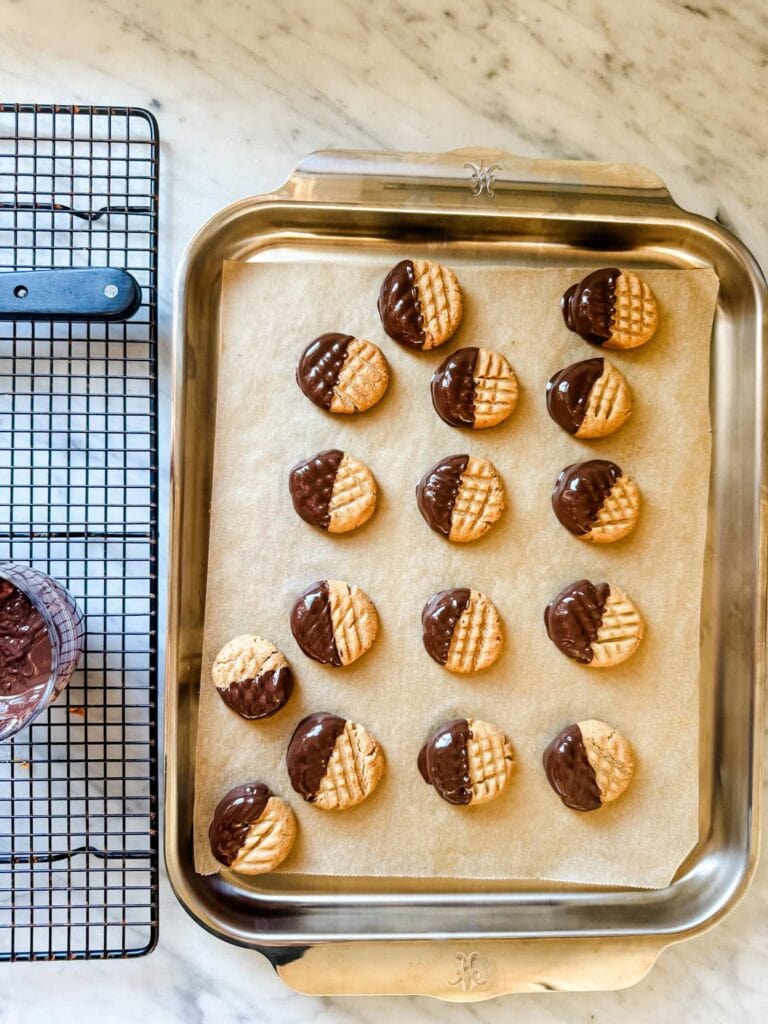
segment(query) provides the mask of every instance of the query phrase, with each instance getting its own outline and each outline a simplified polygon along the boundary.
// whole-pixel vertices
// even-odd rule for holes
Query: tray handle
[[[360,995],[383,994],[424,995],[450,1002],[473,1002],[521,992],[615,990],[635,984],[648,973],[661,951],[658,941],[554,940],[482,941],[471,943],[441,942],[329,943],[295,949],[263,950],[281,979],[294,990],[311,995]]]
[[[658,204],[675,205],[667,189],[656,174],[639,165],[568,160],[530,159],[497,149],[469,148],[442,153],[394,153],[382,151],[334,150],[317,151],[304,159],[273,197],[297,201],[332,202],[394,202],[393,191],[399,193],[397,200],[423,205],[468,205],[473,202],[518,205],[524,192],[563,194],[578,193],[625,200],[629,197]]]

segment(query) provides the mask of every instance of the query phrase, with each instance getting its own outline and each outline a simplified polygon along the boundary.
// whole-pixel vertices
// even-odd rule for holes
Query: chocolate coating
[[[545,611],[544,618],[548,636],[562,652],[571,658],[585,664],[591,663],[593,656],[591,645],[596,638],[602,622],[603,611],[611,588],[607,583],[594,584],[584,578],[566,587],[550,602]]]
[[[552,506],[559,522],[575,535],[583,535],[588,533],[597,518],[603,503],[621,474],[621,469],[613,462],[606,460],[589,460],[584,462],[573,464],[563,469],[557,479],[552,495]]]
[[[350,343],[354,340],[353,336],[337,333],[328,333],[320,336],[308,345],[300,357],[296,371],[296,380],[302,392],[316,405],[326,410],[329,410]]]
[[[470,803],[472,795],[467,746],[472,735],[467,719],[458,719],[447,722],[440,726],[422,748],[418,756],[418,768],[425,782],[433,786],[440,796],[449,803],[465,805]]]
[[[594,770],[589,762],[583,742],[581,730],[576,723],[562,730],[546,747],[543,756],[544,769],[550,784],[566,806],[579,811],[587,811],[599,808],[602,802]]]
[[[290,622],[292,633],[301,650],[309,657],[321,663],[339,667],[342,663],[334,637],[327,580],[312,583],[297,599],[292,609]]]
[[[615,314],[615,301],[616,281],[622,272],[617,268],[604,268],[592,272],[580,282],[572,286],[566,291],[561,300],[561,308],[566,326],[590,343],[601,346],[610,338]]]
[[[550,416],[559,426],[571,434],[576,434],[584,421],[592,388],[604,372],[604,360],[600,357],[574,363],[562,369],[552,376],[547,384],[546,393],[547,408]]]
[[[344,453],[339,449],[324,450],[292,467],[289,479],[289,488],[294,509],[301,518],[311,525],[327,530],[330,522],[330,504],[336,475]]]
[[[288,666],[284,666],[275,671],[267,671],[254,678],[235,681],[224,689],[219,688],[218,693],[226,705],[245,719],[252,720],[270,717],[275,714],[286,704],[293,692],[294,682],[292,671]]]
[[[455,627],[470,600],[470,590],[466,588],[454,588],[434,594],[425,605],[422,612],[423,642],[427,653],[439,664],[446,665]]]
[[[24,593],[8,580],[0,579],[0,696],[5,697],[17,696],[46,683],[50,678],[52,667],[52,647],[47,627],[42,617]]]
[[[309,802],[314,802],[328,766],[337,739],[345,729],[346,719],[329,713],[319,712],[305,717],[297,726],[288,745],[286,760],[288,772],[293,788]]]
[[[413,261],[403,259],[387,275],[382,284],[378,299],[378,309],[385,332],[394,340],[405,346],[413,348],[423,348],[425,336],[418,287],[415,280]]]
[[[452,426],[461,427],[472,427],[475,421],[474,404],[476,387],[474,377],[479,351],[478,347],[467,347],[456,350],[442,362],[433,375],[431,383],[431,392],[434,408],[443,421]]]
[[[209,829],[209,841],[213,856],[221,863],[228,866],[234,861],[245,842],[251,827],[261,816],[272,794],[268,787],[262,783],[250,783],[235,788],[226,794],[216,807]]]
[[[434,465],[421,479],[416,488],[416,494],[418,507],[424,519],[432,529],[446,537],[450,535],[452,514],[458,493],[462,475],[466,469],[469,459],[469,455],[454,455],[442,460]]]

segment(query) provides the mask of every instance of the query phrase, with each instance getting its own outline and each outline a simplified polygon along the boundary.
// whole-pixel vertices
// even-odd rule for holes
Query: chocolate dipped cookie
[[[292,609],[290,623],[293,636],[304,654],[316,661],[336,667],[349,665],[363,655],[375,641],[378,631],[378,615],[369,597],[359,587],[336,580],[320,580],[308,586],[296,600]]]
[[[449,340],[459,326],[463,310],[463,297],[455,272],[436,262],[406,259],[399,262],[387,275],[381,287],[378,300],[378,308],[384,330],[389,337],[406,347],[419,350],[429,350],[437,347]]]
[[[503,422],[513,411],[517,403],[518,393],[517,379],[508,361],[502,354],[484,348],[469,347],[459,349],[447,356],[434,373],[431,383],[431,395],[434,408],[443,421],[452,426],[479,429],[491,427]]]
[[[596,439],[607,436],[617,430],[630,416],[632,409],[632,395],[625,377],[616,367],[600,356],[572,364],[560,370],[549,379],[546,390],[546,402],[550,417],[565,431],[580,439]]]
[[[636,525],[640,510],[640,495],[636,484],[614,463],[608,460],[590,460],[570,465],[561,471],[554,486],[551,500],[554,513],[562,525],[581,540],[596,543],[611,543],[629,534]]]
[[[464,674],[476,672],[488,667],[498,659],[502,648],[502,634],[500,617],[494,604],[486,595],[468,588],[454,588],[436,593],[426,603],[422,612],[423,644],[430,657],[449,671]]]
[[[634,273],[616,268],[603,268],[592,272],[567,290],[560,301],[566,327],[590,343],[608,349],[633,349],[646,343],[655,333],[658,323],[658,310],[655,297],[649,285]]]
[[[313,340],[302,353],[296,369],[296,381],[303,394],[319,407],[329,412],[339,414],[353,414],[365,411],[377,403],[383,396],[389,384],[389,370],[387,362],[381,350],[371,342],[341,333],[326,333]]]
[[[294,686],[293,674],[284,655],[270,642],[256,635],[246,634],[232,639],[217,654],[212,667],[213,682],[220,697],[227,706],[243,718],[250,720],[268,718],[277,713],[290,699]]]
[[[431,529],[452,541],[462,543],[477,539],[486,533],[502,514],[505,504],[504,488],[497,470],[489,460],[469,455],[453,455],[439,461],[421,478],[416,489],[417,504],[423,517]]]
[[[209,841],[212,854],[219,863],[242,874],[254,875],[272,871],[288,856],[294,843],[297,829],[295,817],[289,805],[282,799],[273,795],[265,783],[255,782],[236,787],[228,792],[217,805],[209,829]]]
[[[298,724],[289,743],[286,758],[287,769],[293,788],[307,801],[324,810],[343,810],[357,805],[372,793],[380,781],[384,768],[384,753],[376,738],[363,726],[337,715],[325,712],[317,712],[306,717]]]
[[[418,756],[418,768],[425,782],[432,786],[443,799],[452,804],[463,805],[485,803],[499,796],[506,786],[515,763],[514,751],[508,739],[496,725],[479,720],[467,719],[453,719],[442,724],[424,744]]]
[[[631,656],[638,648],[644,635],[644,623],[635,605],[624,593],[612,584],[604,583],[594,584],[585,578],[566,586],[548,605],[543,616],[548,636],[559,650],[568,657],[590,667],[609,668],[621,663]]]
[[[601,720],[586,720],[568,726],[559,732],[546,747],[543,756],[543,764],[549,783],[567,807],[580,811],[595,810],[619,797],[628,787],[634,771],[634,760],[632,748],[622,733]]]
[[[372,473],[366,464],[353,456],[338,449],[330,449],[318,453],[294,466],[289,474],[289,488],[294,510],[306,523],[331,533],[347,533],[364,524],[374,514],[377,498],[377,485]]]

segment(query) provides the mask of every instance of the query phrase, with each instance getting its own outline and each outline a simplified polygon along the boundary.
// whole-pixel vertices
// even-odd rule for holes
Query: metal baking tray
[[[656,175],[636,166],[522,159],[496,150],[463,150],[440,155],[330,151],[311,155],[276,192],[239,201],[214,216],[193,239],[181,262],[176,289],[173,465],[166,693],[166,857],[169,876],[180,902],[212,934],[265,953],[289,986],[311,993],[420,993],[455,1000],[481,999],[519,990],[620,988],[641,979],[665,946],[708,929],[734,907],[748,886],[757,858],[766,595],[765,520],[764,364],[766,285],[758,266],[743,245],[719,224],[681,210]],[[226,873],[208,878],[195,875],[192,851],[195,746],[203,628],[216,394],[222,261],[281,258],[368,258],[372,255],[430,255],[457,266],[487,262],[524,266],[712,267],[721,281],[712,342],[711,408],[714,437],[701,644],[700,841],[668,887],[652,891],[557,884],[403,879],[326,879],[280,875],[250,882]]]

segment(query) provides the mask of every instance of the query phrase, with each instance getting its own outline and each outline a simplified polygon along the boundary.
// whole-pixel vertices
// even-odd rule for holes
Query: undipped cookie
[[[517,379],[507,359],[500,353],[482,348],[469,347],[456,350],[445,359],[434,373],[431,384],[432,401],[437,414],[450,426],[480,429],[494,426],[506,419],[515,408],[518,396]]]
[[[322,580],[312,584],[296,599],[291,614],[291,630],[298,645],[307,656],[321,663],[336,667],[349,665],[366,652],[376,639],[378,628],[378,614],[368,596],[359,587],[336,580]]]
[[[481,720],[455,719],[442,724],[426,742],[418,755],[418,768],[425,782],[433,786],[438,794],[449,803],[465,805],[485,803],[497,797],[505,788],[515,762],[513,749],[508,739],[496,725]]]
[[[492,665],[498,659],[502,645],[501,621],[496,607],[488,597],[477,591],[466,588],[454,588],[437,593],[428,600],[422,611],[423,641],[427,653],[437,662],[452,672],[465,674],[479,671]]]
[[[599,357],[571,364],[560,370],[549,379],[546,390],[547,409],[551,418],[567,432],[581,439],[597,439],[613,433],[627,420],[632,410],[632,395],[625,377],[619,370],[606,360]]]
[[[640,644],[644,634],[644,623],[636,607],[624,593],[612,584],[602,583],[594,584],[584,579],[571,584],[560,592],[547,606],[544,616],[547,633],[558,649],[568,657],[591,667],[608,668],[623,662],[633,654]]]
[[[296,369],[296,380],[302,392],[317,406],[332,413],[349,414],[362,412],[370,408],[380,400],[388,387],[389,373],[387,361],[379,348],[369,341],[338,333],[327,333],[313,340],[302,353]]]
[[[351,531],[365,523],[375,511],[377,496],[377,485],[372,473],[366,464],[338,448],[320,452],[294,466],[290,473],[289,487],[293,505],[298,515],[309,524],[332,533],[343,533]]]
[[[633,750],[622,733],[600,720],[586,720],[567,727],[555,736],[544,751],[543,762],[548,781],[567,807],[581,811],[594,810],[619,797],[630,783],[634,769]]]
[[[424,260],[403,260],[388,273],[380,289],[378,308],[384,330],[392,339],[407,347],[423,350],[433,349],[448,341],[459,325],[463,310],[463,298],[455,273],[441,264]]]
[[[491,462],[483,458],[466,455],[453,455],[435,464],[420,480],[416,489],[417,504],[424,519],[434,531],[456,542],[467,542],[480,538],[498,520],[505,506],[504,490],[499,474]]]
[[[635,274],[615,268],[604,268],[592,272],[568,289],[562,297],[561,306],[566,326],[590,343],[609,349],[631,349],[646,343],[656,331],[658,320],[657,304],[650,286]]]
[[[279,797],[274,796],[265,784],[258,782],[239,786],[229,791],[217,805],[209,829],[210,850],[218,862],[242,874],[262,874],[273,870],[287,857],[294,843],[297,827],[294,815],[289,805]]]
[[[606,460],[589,460],[567,466],[558,476],[552,495],[552,507],[560,523],[582,540],[597,543],[609,543],[620,539],[632,531],[639,517],[640,497],[637,485],[613,462]]]
[[[250,720],[270,717],[279,711],[288,701],[293,691],[294,684],[293,675],[284,655],[270,642],[256,635],[246,634],[233,639],[220,650],[212,665],[212,675],[218,694],[227,706],[244,718]]]
[[[384,754],[376,738],[361,725],[331,713],[319,712],[305,717],[296,727],[287,749],[287,769],[293,788],[306,800],[325,810],[343,810],[359,804],[371,794],[380,781],[384,767]]]

